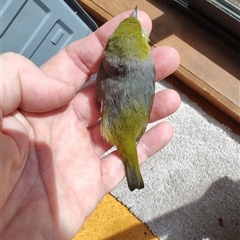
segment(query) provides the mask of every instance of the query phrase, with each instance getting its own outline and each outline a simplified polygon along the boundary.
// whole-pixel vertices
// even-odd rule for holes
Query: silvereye
[[[101,104],[102,117],[101,124],[101,134],[110,144],[116,146],[124,161],[128,186],[131,191],[144,188],[144,185],[139,166],[136,146],[146,128],[151,110],[153,102],[155,90],[155,70],[153,61],[150,54],[150,48],[148,42],[148,36],[141,26],[140,22],[137,18],[137,6],[131,16],[122,21],[114,32],[109,38],[104,50],[102,59],[97,76],[96,82],[98,99]]]

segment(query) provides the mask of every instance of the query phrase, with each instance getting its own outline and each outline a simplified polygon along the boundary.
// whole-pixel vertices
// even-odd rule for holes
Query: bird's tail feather
[[[123,159],[125,165],[125,169],[128,186],[131,191],[135,190],[136,189],[140,189],[144,188],[144,185],[139,166],[137,152],[136,146],[136,142],[134,141],[121,141],[121,145],[120,143],[117,147]]]
[[[133,167],[130,167],[127,160],[125,160],[126,170],[126,174],[128,186],[131,191],[135,190],[136,189],[140,189],[144,188],[144,183],[141,174],[140,169],[138,165]]]

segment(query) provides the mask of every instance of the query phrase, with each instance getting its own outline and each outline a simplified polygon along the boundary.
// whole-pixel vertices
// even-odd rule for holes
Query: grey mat
[[[222,125],[204,112],[186,96],[180,93],[182,101],[181,105],[178,111],[164,120],[170,122],[174,126],[175,132],[172,142],[159,152],[150,158],[141,168],[142,173],[145,183],[145,187],[142,191],[129,192],[125,179],[112,193],[115,197],[125,205],[141,220],[147,224],[152,232],[162,240],[233,240],[240,240],[240,164],[239,153],[240,149],[239,136],[230,131],[226,126]],[[156,83],[157,91],[166,88],[174,88],[166,82]]]

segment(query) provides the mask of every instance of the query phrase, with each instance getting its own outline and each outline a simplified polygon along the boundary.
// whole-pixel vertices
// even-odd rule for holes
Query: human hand
[[[8,53],[1,55],[1,93],[0,106],[1,130],[0,167],[1,171],[0,212],[2,239],[71,239],[76,233],[104,195],[118,185],[125,175],[123,162],[116,151],[102,158],[100,156],[111,147],[100,135],[99,126],[100,110],[97,102],[95,85],[92,84],[78,91],[92,74],[96,73],[100,62],[103,48],[109,36],[123,19],[129,16],[131,12],[126,12],[114,18],[89,36],[71,44],[52,58],[39,69],[28,60],[20,55]],[[173,132],[171,125],[167,123],[160,123],[144,134],[137,146],[140,165],[150,156],[164,147],[171,139]],[[156,71],[156,80],[162,79],[176,70],[179,64],[179,57],[176,51],[169,47],[160,47],[152,50]],[[165,117],[176,111],[180,102],[179,94],[172,90],[165,90],[156,94],[150,120],[152,122]],[[151,26],[151,21],[145,13],[138,11],[138,17],[142,24],[143,28],[150,32]]]

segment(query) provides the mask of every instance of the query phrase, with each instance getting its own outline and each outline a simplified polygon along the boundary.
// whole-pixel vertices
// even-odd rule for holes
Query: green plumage
[[[115,31],[110,37],[103,53],[103,59],[100,65],[97,77],[97,87],[98,99],[101,103],[102,113],[101,131],[104,138],[111,144],[116,146],[122,157],[125,163],[127,180],[130,191],[131,190],[144,188],[144,184],[142,178],[139,167],[136,148],[136,144],[143,134],[146,128],[151,110],[154,96],[154,81],[155,77],[154,66],[151,56],[147,38],[142,29],[139,20],[135,17],[136,13],[136,8],[133,14],[134,15],[122,21]]]

